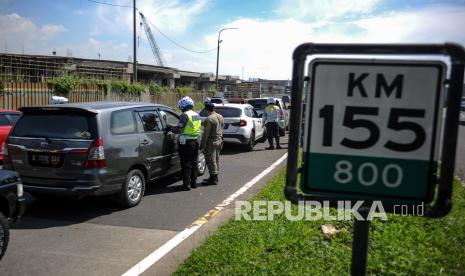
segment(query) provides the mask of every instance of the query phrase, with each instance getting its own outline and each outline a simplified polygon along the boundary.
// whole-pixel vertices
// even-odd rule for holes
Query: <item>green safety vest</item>
[[[199,115],[195,112],[191,110],[188,111],[184,113],[188,116],[188,120],[186,124],[182,130],[181,135],[185,135],[187,140],[194,140],[198,139],[201,128],[201,120]]]

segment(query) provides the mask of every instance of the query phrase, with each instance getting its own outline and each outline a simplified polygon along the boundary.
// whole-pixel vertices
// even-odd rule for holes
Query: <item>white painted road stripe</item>
[[[236,198],[248,190],[279,165],[287,158],[287,153],[286,153],[274,163],[250,181],[248,182],[237,191],[196,221],[187,228],[176,235],[162,246],[150,254],[126,272],[122,276],[132,276],[141,274],[176,247],[184,240],[195,232],[203,225],[207,222],[209,217],[212,217],[227,206]]]

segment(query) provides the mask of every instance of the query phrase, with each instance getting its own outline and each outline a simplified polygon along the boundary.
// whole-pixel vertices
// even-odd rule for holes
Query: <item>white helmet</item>
[[[267,100],[267,104],[275,104],[275,99],[273,97],[269,97]]]
[[[185,109],[189,106],[192,108],[194,106],[194,102],[190,97],[186,96],[179,100],[179,101],[177,105],[178,107],[181,111]]]

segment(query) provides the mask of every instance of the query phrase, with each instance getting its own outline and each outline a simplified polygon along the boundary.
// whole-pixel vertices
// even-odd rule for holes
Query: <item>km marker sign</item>
[[[311,80],[310,96],[307,103],[307,121],[310,125],[306,134],[305,161],[302,190],[307,193],[325,195],[332,194],[349,195],[352,199],[363,198],[388,199],[394,201],[428,201],[432,194],[430,186],[435,170],[435,142],[440,113],[440,99],[445,67],[441,62],[398,62],[383,60],[367,60],[317,59],[310,64]]]
[[[369,202],[381,201],[386,211],[395,213],[396,204],[425,206],[424,217],[443,217],[450,211],[452,204],[452,187],[460,105],[465,69],[465,48],[456,44],[405,45],[359,44],[321,44],[305,43],[296,48],[293,55],[292,104],[285,195],[293,203],[312,200],[320,202],[329,201],[332,206],[338,208],[336,200],[365,200]],[[354,224],[352,254],[351,275],[365,275],[366,269],[370,221],[356,219]],[[372,59],[381,55],[412,57],[438,56],[449,57],[449,89],[442,144],[442,162],[438,162],[439,129],[442,118],[446,65],[438,61],[416,60]],[[304,130],[304,153],[302,167],[299,168],[299,145],[301,122],[301,104],[305,80],[309,89],[307,93]],[[307,57],[315,55],[369,55],[370,59],[345,59],[339,58],[313,59],[309,65],[308,76],[304,76]],[[298,173],[301,172],[301,188],[304,194],[297,192]],[[359,211],[366,214],[366,206],[362,206]],[[440,165],[440,174],[435,173]]]

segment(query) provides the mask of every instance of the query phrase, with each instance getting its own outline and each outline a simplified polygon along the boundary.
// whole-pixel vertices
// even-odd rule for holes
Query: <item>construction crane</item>
[[[150,45],[158,66],[165,66],[165,64],[162,58],[161,52],[156,42],[150,27],[147,23],[147,22],[144,15],[140,12],[139,13],[141,17],[141,25],[143,25],[146,34]]]

